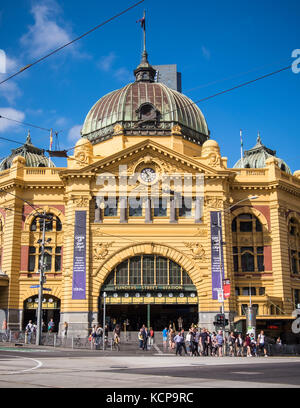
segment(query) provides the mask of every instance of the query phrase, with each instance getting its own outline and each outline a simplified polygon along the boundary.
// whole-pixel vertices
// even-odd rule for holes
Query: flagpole
[[[244,167],[243,152],[243,141],[242,134],[242,130],[240,130],[241,147],[241,161],[242,167]]]
[[[51,127],[50,134],[50,140],[49,151],[53,150],[52,149],[53,137],[53,131]],[[50,167],[51,159],[50,160],[50,156],[49,154],[48,167]]]
[[[143,16],[144,20],[144,52],[146,52],[146,17],[145,19],[146,13],[144,9],[144,18]]]

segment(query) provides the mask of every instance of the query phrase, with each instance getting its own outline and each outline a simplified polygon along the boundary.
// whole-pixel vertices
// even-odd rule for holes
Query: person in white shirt
[[[258,347],[260,352],[264,351],[264,356],[267,357],[268,357],[265,343],[266,343],[264,332],[262,329],[260,333],[258,336],[257,341],[257,345]]]

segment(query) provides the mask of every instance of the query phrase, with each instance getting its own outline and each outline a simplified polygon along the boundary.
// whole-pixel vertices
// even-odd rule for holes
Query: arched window
[[[233,255],[234,272],[264,272],[264,257],[263,234],[263,228],[259,219],[250,213],[243,213],[234,218],[232,222]]]
[[[289,229],[289,241],[290,261],[291,273],[295,275],[300,273],[300,224],[296,218],[291,218],[289,222],[288,231]]]
[[[44,272],[54,273],[61,272],[62,268],[62,246],[58,242],[62,242],[62,239],[58,239],[62,232],[62,224],[60,219],[51,212],[46,215],[50,218],[45,220],[45,238],[44,265]],[[41,260],[42,259],[41,232],[43,231],[44,223],[43,219],[38,216],[36,216],[33,220],[30,226],[30,241],[28,261],[28,272],[30,273],[39,272]]]
[[[165,257],[153,255],[143,255],[139,256],[133,257],[127,259],[114,268],[105,281],[103,286],[120,285],[129,285],[127,286],[136,285],[185,285],[193,285],[192,280],[184,269],[179,265],[173,261]]]

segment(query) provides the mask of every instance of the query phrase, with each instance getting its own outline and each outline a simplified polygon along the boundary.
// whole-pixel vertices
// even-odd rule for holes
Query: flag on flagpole
[[[136,23],[140,22],[141,24],[141,28],[145,29],[145,17],[142,18],[136,21]]]

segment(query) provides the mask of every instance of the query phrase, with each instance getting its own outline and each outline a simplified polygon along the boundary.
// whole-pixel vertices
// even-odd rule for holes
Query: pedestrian
[[[247,353],[247,357],[252,357],[251,350],[251,341],[249,333],[247,333],[245,339],[244,346],[246,347]]]
[[[253,332],[252,334],[251,332],[250,337],[250,344],[251,352],[252,356],[257,356],[256,350],[258,349],[256,347],[257,343]]]
[[[183,326],[183,320],[181,316],[179,316],[179,318],[177,320],[178,325],[178,329],[181,330]]]
[[[149,334],[149,347],[151,348],[153,346],[154,342],[154,331],[152,327],[150,327]]]
[[[169,334],[169,348],[172,350],[176,349],[175,348],[175,340],[174,342],[175,335],[175,331],[172,329],[170,329]]]
[[[185,355],[187,355],[187,350],[185,342],[184,333],[184,329],[181,329],[180,333],[182,340],[181,349],[183,348],[185,352]]]
[[[199,334],[200,334],[196,327],[194,327],[192,333],[193,351],[192,355],[199,356],[200,356],[198,349],[199,345]]]
[[[207,356],[207,336],[208,336],[205,328],[203,328],[200,333],[199,337],[199,341],[200,351],[202,356]]]
[[[101,326],[102,325],[98,325],[96,329],[95,343],[96,349],[100,349],[100,345],[103,338],[103,330]]]
[[[259,348],[259,352],[262,353],[262,352],[264,353],[264,357],[268,357],[267,353],[266,344],[266,337],[263,330],[261,330],[259,335],[258,336],[257,340],[257,344]]]
[[[66,322],[65,321],[63,326],[62,333],[62,337],[65,338],[67,337],[68,327],[68,323]]]
[[[206,330],[207,334],[206,345],[207,343],[207,355],[211,356],[212,354],[212,349],[211,334],[208,330]]]
[[[223,356],[223,350],[222,352],[224,341],[223,335],[221,329],[218,333],[218,335],[216,336],[218,351],[218,356],[221,357]]]
[[[27,336],[27,342],[30,343],[31,343],[31,338],[34,331],[34,325],[32,324],[32,320],[29,320],[28,324],[27,324],[25,329],[25,333]]]
[[[114,348],[116,348],[119,352],[120,350],[120,334],[121,330],[119,325],[117,324],[114,329],[113,332],[113,344]]]
[[[52,333],[54,330],[55,324],[54,322],[52,317],[48,323],[48,333]]]
[[[235,355],[235,349],[236,339],[233,332],[231,332],[228,338],[229,351],[229,355],[232,357],[236,356]]]
[[[181,332],[178,332],[176,336],[174,338],[174,342],[176,346],[176,357],[179,353],[180,357],[182,354],[182,347],[183,339],[181,335]]]
[[[145,327],[145,329],[143,331],[143,350],[146,350],[147,352],[148,348],[147,347],[148,339],[150,335],[150,334],[147,327]]]
[[[189,330],[186,336],[186,340],[188,348],[188,349],[190,356],[192,355],[192,351],[191,338],[192,340],[191,330]]]
[[[212,352],[212,356],[217,356],[218,348],[217,336],[215,332],[213,332],[211,338]]]
[[[143,329],[141,328],[138,333],[139,349],[142,349],[143,347]]]
[[[165,327],[162,332],[163,340],[163,348],[165,352],[167,349],[168,332],[168,328],[166,327]]]
[[[241,333],[239,333],[237,338],[236,339],[235,343],[236,349],[236,356],[240,356],[243,357],[243,345],[244,341],[242,337]]]

